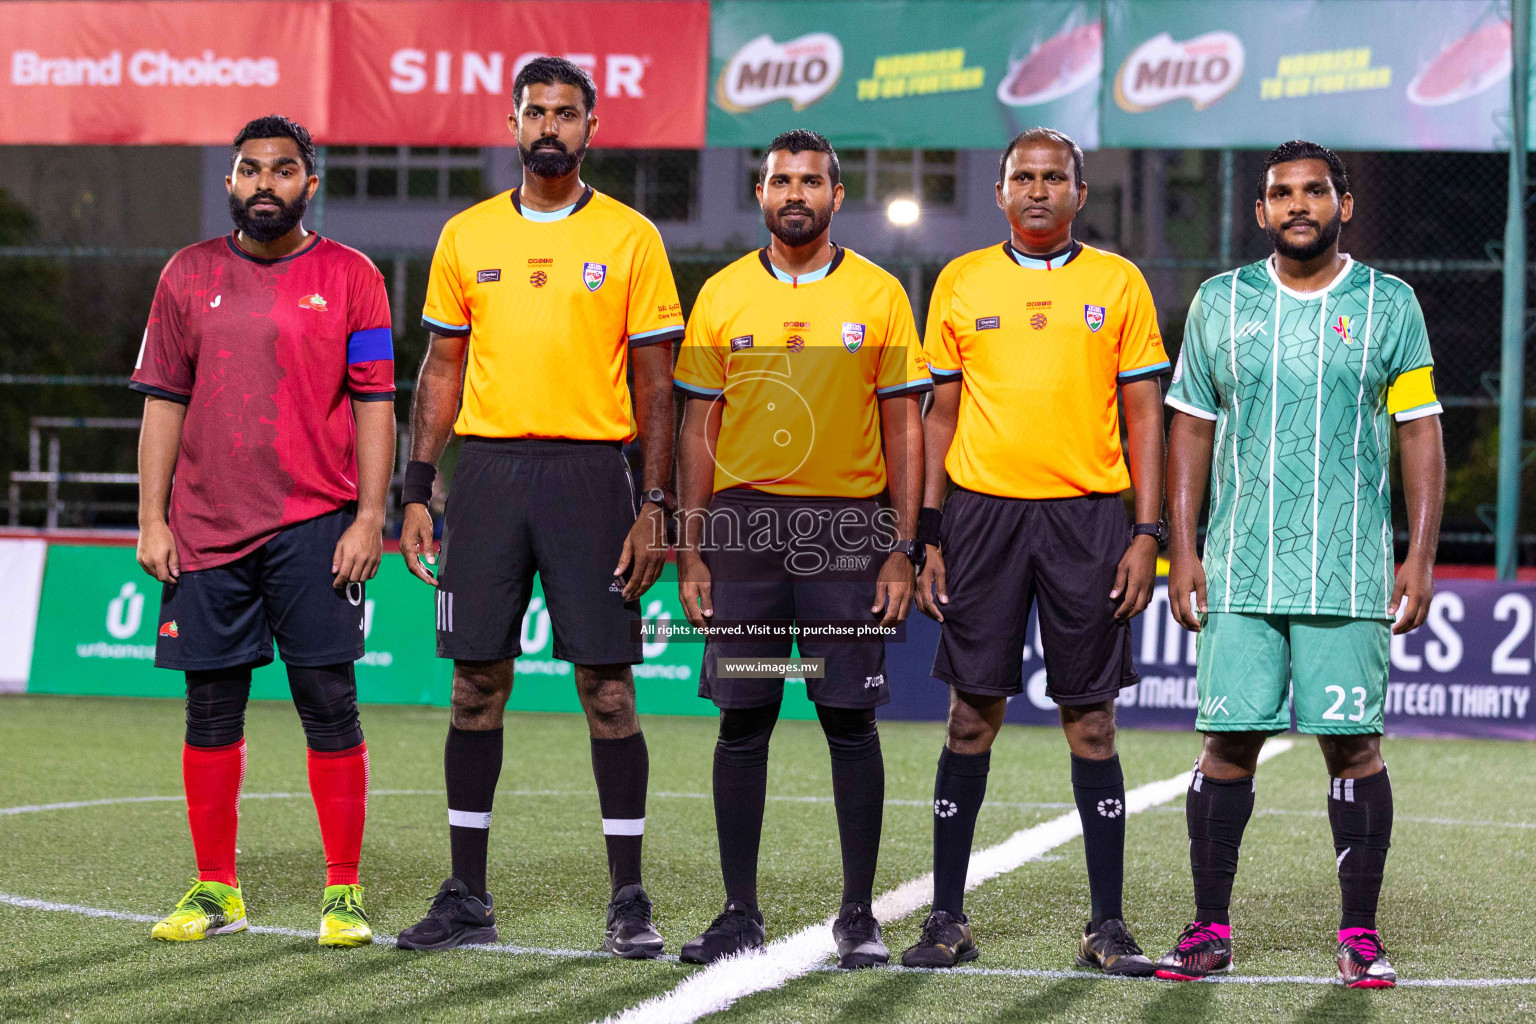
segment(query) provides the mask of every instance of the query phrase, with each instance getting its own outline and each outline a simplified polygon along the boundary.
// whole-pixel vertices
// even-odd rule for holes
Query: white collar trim
[[[1350,254],[1344,254],[1344,263],[1337,275],[1329,284],[1322,289],[1308,292],[1300,291],[1285,286],[1281,281],[1275,268],[1275,255],[1271,254],[1265,261],[1265,268],[1271,280],[1282,293],[1302,301],[1309,301],[1325,296],[1336,286],[1346,278],[1353,268],[1354,262]]]

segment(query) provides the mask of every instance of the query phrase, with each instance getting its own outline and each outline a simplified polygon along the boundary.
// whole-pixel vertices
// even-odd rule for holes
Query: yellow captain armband
[[[1387,399],[1388,411],[1399,423],[1443,412],[1436,395],[1433,380],[1433,367],[1425,366],[1400,374],[1388,390]]]

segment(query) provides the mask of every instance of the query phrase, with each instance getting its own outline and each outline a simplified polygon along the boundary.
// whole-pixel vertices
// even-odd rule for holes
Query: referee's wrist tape
[[[918,543],[926,545],[939,546],[943,513],[940,509],[925,507],[920,509],[914,538]]]
[[[402,506],[414,503],[429,505],[437,472],[436,466],[426,461],[408,461],[405,470],[401,496]]]

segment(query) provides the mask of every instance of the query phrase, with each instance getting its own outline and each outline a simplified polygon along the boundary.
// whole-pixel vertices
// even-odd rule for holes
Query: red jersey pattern
[[[349,399],[393,400],[394,382],[390,309],[382,275],[364,254],[319,235],[301,251],[276,260],[261,260],[239,249],[232,234],[186,247],[175,255],[161,273],[131,386],[135,390],[188,405],[170,499],[169,521],[184,571],[209,568],[237,560],[286,527],[332,511],[357,499],[354,417]]]

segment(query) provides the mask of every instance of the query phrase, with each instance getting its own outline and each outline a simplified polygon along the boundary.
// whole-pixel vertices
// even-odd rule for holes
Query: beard
[[[540,177],[549,178],[560,178],[572,173],[580,164],[587,147],[584,142],[573,154],[560,140],[545,138],[526,148],[519,145],[519,153],[524,169]]]
[[[787,246],[798,247],[809,243],[826,231],[832,218],[831,207],[818,211],[810,207],[798,204],[789,204],[766,215],[765,219],[770,232]],[[808,214],[804,219],[786,222],[785,214],[789,212],[798,212]]]
[[[1321,255],[1331,247],[1337,240],[1341,231],[1343,209],[1339,208],[1329,222],[1318,227],[1317,233],[1313,241],[1304,245],[1295,245],[1287,241],[1284,236],[1284,226],[1277,230],[1266,223],[1266,232],[1274,248],[1280,255],[1297,262],[1305,263]]]
[[[229,194],[229,208],[231,216],[238,230],[247,237],[259,243],[268,243],[286,235],[298,225],[307,209],[308,198],[302,195],[289,204],[268,192],[259,192],[248,200],[243,201],[233,194]],[[277,205],[279,210],[270,214],[254,214],[249,207],[258,201],[267,201]]]

